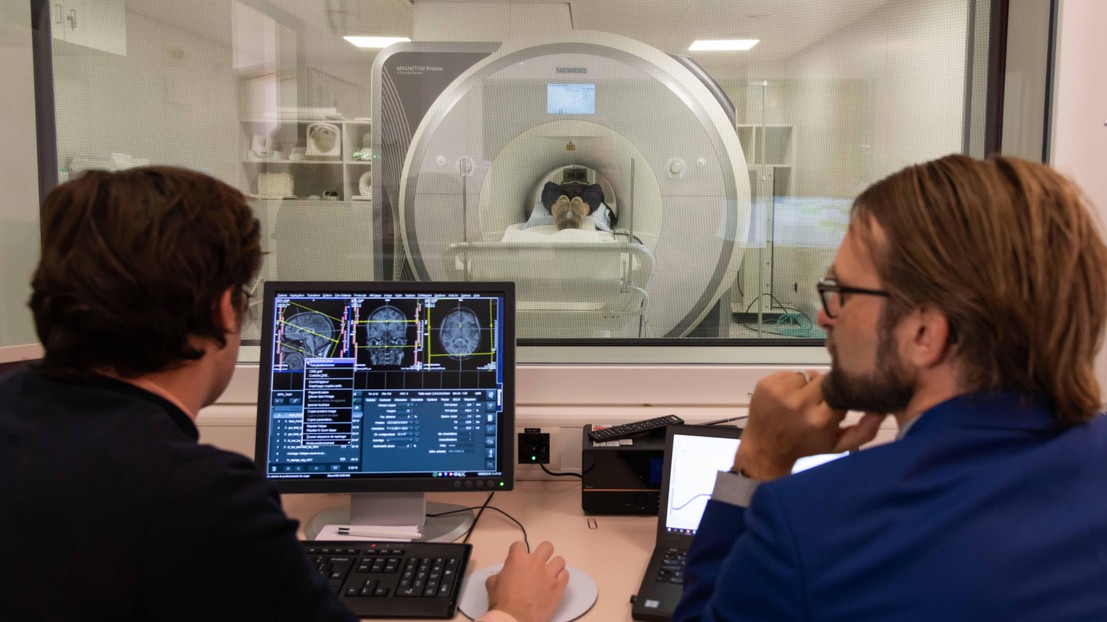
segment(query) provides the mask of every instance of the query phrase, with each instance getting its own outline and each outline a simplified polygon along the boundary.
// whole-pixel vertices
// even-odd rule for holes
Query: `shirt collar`
[[[182,408],[161,396],[133,384],[109,377],[97,374],[92,374],[88,383],[99,388],[127,394],[147,401],[164,411],[181,431],[193,440],[199,440],[199,433],[194,421]]]
[[[976,428],[1022,430],[1057,430],[1061,426],[1043,400],[1039,398],[1008,391],[984,391],[960,395],[935,405],[907,424],[897,435],[897,441],[909,435],[927,434],[954,428]]]
[[[909,431],[926,413],[924,412],[917,416],[911,420],[905,425],[898,430],[895,440],[900,440],[906,436]]]

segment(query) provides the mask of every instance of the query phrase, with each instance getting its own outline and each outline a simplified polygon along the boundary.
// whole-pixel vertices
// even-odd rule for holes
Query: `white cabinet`
[[[58,40],[115,54],[125,56],[127,51],[125,0],[53,0],[50,4],[50,9],[53,38]]]

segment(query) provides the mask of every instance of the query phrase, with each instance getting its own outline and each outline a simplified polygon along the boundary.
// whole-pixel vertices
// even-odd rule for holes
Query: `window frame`
[[[518,403],[524,404],[579,405],[601,404],[666,405],[746,405],[755,383],[768,373],[782,369],[827,369],[830,361],[820,339],[799,339],[769,344],[759,340],[713,338],[708,339],[576,340],[533,340],[519,344]],[[38,184],[41,197],[57,185],[57,137],[54,108],[49,1],[30,0],[34,42],[36,128],[38,137]],[[1003,73],[1005,69],[1007,16],[1011,9],[1009,0],[990,0],[988,60],[987,64],[984,154],[999,151],[1003,126]],[[217,404],[256,404],[258,365],[244,362],[238,364],[230,385]],[[970,118],[971,84],[966,84],[966,120]],[[968,0],[970,19],[978,4],[989,4],[989,0]],[[1050,73],[1057,39],[1051,31],[1049,46],[1051,52]],[[1048,145],[1049,115],[1051,111],[1047,105],[1044,144]],[[1058,0],[1050,0],[1051,21],[1057,10]],[[969,149],[969,123],[965,125],[965,149]],[[1050,96],[1054,85],[1050,77],[1046,97]]]

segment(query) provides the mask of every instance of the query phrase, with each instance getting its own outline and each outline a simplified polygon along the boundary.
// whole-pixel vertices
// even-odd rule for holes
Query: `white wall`
[[[172,164],[201,170],[234,185],[241,186],[241,155],[236,80],[232,67],[228,32],[200,36],[128,10],[126,14],[127,55],[120,56],[54,40],[54,67],[59,161],[68,164],[74,156],[101,156],[117,152],[148,159],[154,163]],[[226,19],[215,20],[229,31],[232,24],[227,4],[213,2],[207,9],[227,12]]]
[[[30,295],[29,281],[39,254],[39,203],[31,28],[29,2],[9,2],[0,2],[0,91],[0,143],[3,147],[4,159],[0,169],[0,187],[4,195],[0,203],[0,289],[0,347],[36,342],[31,316],[26,304]]]
[[[852,198],[871,183],[910,164],[962,151],[968,6],[966,0],[895,0],[796,55],[782,67],[784,80],[780,120],[769,118],[770,123],[788,122],[797,128],[794,192],[800,196],[824,196]]]
[[[1082,188],[1097,209],[1102,222],[1107,223],[1107,76],[1103,68],[1103,61],[1107,56],[1107,39],[1102,31],[1107,22],[1107,3],[1100,0],[1061,0],[1059,13],[1052,125],[1051,164],[1072,177]],[[1101,387],[1107,396],[1107,350],[1101,349],[1097,366]]]

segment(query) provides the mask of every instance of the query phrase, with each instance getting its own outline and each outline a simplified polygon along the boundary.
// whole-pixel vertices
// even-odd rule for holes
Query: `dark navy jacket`
[[[689,555],[684,594],[674,620],[897,622],[1107,620],[1107,416],[1066,430],[1058,427],[1047,409],[1008,395],[972,395],[948,400],[925,413],[900,441],[870,448],[817,468],[759,486],[748,509],[710,501]]]
[[[311,567],[296,536],[297,523],[285,516],[277,493],[248,458],[198,443],[198,432],[191,419],[169,402],[133,386],[101,377],[84,384],[56,381],[35,370],[24,369],[0,379],[0,620],[77,620],[90,621],[169,620],[347,621],[356,619],[327,589],[321,575]]]

